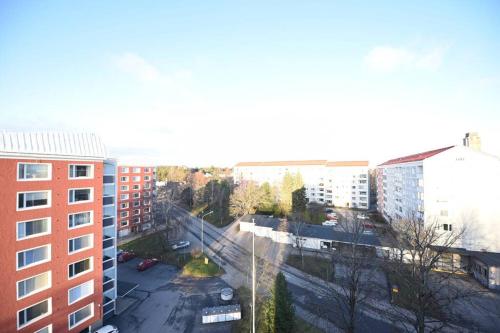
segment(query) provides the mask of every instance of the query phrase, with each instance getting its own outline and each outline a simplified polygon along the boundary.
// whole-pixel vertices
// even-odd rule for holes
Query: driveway
[[[137,289],[118,301],[128,304],[128,308],[107,322],[116,325],[122,333],[143,332],[151,333],[162,332],[227,332],[231,330],[232,322],[201,325],[201,311],[203,307],[222,305],[219,297],[220,289],[229,286],[219,278],[207,278],[199,279],[181,276],[178,269],[172,266],[160,263],[145,271],[139,273],[135,268],[140,259],[137,258],[118,266],[118,273],[119,279],[127,282],[140,284]]]

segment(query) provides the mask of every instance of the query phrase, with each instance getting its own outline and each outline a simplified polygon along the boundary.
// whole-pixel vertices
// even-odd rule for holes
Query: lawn
[[[304,255],[304,269],[302,266],[301,256],[296,254],[289,254],[286,260],[287,264],[305,272],[309,274],[328,281],[333,281],[333,269],[331,260],[326,259],[321,257],[311,256]]]
[[[134,252],[138,258],[158,258],[161,262],[181,268],[191,259],[191,254],[187,253],[181,254],[172,250],[170,246],[165,241],[161,232],[157,232],[131,241],[118,247],[121,249]]]
[[[198,255],[192,257],[190,261],[185,264],[182,271],[182,275],[186,276],[197,277],[208,277],[219,276],[223,274],[224,270],[221,268],[211,260],[209,258],[206,265],[205,260],[206,256]]]

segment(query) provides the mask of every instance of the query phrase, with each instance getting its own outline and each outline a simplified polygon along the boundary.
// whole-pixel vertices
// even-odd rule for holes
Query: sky
[[[139,1],[0,1],[0,129],[20,131],[56,131],[95,132],[101,136],[111,154],[122,163],[203,166],[233,166],[236,162],[304,159],[367,160],[374,166],[392,158],[460,143],[466,131],[479,131],[485,152],[500,155],[500,1],[492,1]]]

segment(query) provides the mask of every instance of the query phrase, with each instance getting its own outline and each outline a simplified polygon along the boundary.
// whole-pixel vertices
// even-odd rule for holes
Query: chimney
[[[468,132],[470,133],[466,133],[464,138],[463,141],[463,145],[472,149],[479,151],[481,150],[481,140],[477,132]]]

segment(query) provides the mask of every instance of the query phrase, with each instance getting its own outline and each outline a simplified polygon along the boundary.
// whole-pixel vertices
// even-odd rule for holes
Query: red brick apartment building
[[[154,167],[148,166],[140,166],[120,165],[118,168],[118,216],[119,220],[118,227],[118,233],[119,237],[123,237],[127,235],[149,229],[152,225],[152,219],[153,199],[156,194],[155,185],[156,172]]]
[[[0,240],[2,245],[0,253],[0,332],[40,333],[63,332],[88,332],[101,325],[103,317],[114,312],[116,295],[115,243],[116,233],[115,219],[116,209],[114,204],[116,163],[106,159],[105,148],[97,136],[90,134],[47,133],[14,133],[0,132]]]

